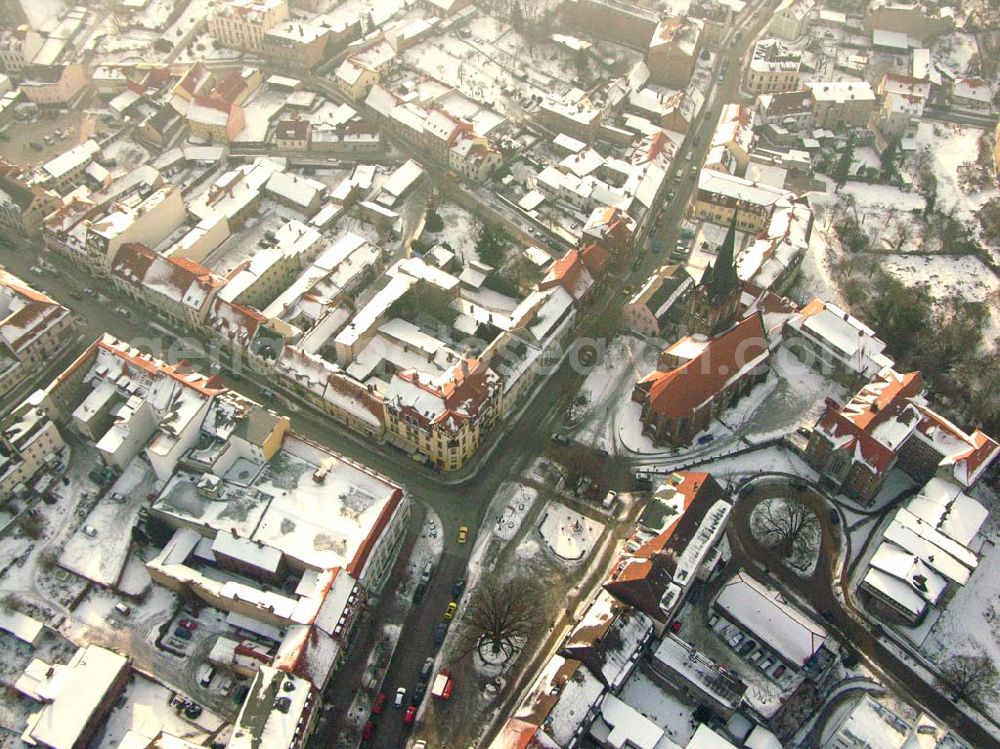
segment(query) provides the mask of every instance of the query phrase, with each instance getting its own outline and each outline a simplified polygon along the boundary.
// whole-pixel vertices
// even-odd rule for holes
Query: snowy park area
[[[551,552],[561,559],[569,561],[579,561],[588,555],[600,538],[605,528],[603,524],[590,519],[558,503],[550,502],[546,507],[538,527],[541,537]]]

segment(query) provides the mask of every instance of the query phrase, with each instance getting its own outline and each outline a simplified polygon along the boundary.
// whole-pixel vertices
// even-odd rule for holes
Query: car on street
[[[394,706],[397,708],[401,708],[405,701],[406,693],[406,689],[403,687],[399,687],[395,693],[394,702]]]
[[[457,610],[458,605],[454,600],[447,605],[444,615],[444,620],[451,620],[454,616]]]
[[[830,508],[829,512],[830,522],[834,525],[838,525],[840,522],[840,516],[836,508]]]
[[[463,544],[467,543],[468,531],[468,526],[460,526],[458,533],[458,543]]]
[[[374,723],[371,721],[367,721],[364,725],[362,733],[362,739],[366,741],[371,739],[373,734],[374,728]]]
[[[417,707],[411,704],[406,710],[404,715],[403,722],[405,726],[410,726],[414,723],[417,710]]]
[[[411,699],[411,705],[419,706],[426,692],[427,688],[427,683],[420,683],[415,687]]]
[[[372,708],[372,714],[379,714],[383,711],[387,698],[386,692],[379,692],[374,701]]]
[[[429,680],[433,672],[434,664],[434,657],[427,657],[424,662],[420,672],[420,679],[425,682]]]
[[[425,740],[419,740],[413,745],[412,749],[427,749],[427,744]]]
[[[435,644],[440,645],[443,643],[447,633],[448,626],[446,622],[440,622],[435,626],[434,639]]]
[[[426,591],[427,584],[422,581],[417,584],[414,590],[413,597],[413,602],[415,605],[421,603],[424,595]]]
[[[465,579],[460,579],[454,583],[452,591],[454,599],[460,598],[464,591],[466,584]]]

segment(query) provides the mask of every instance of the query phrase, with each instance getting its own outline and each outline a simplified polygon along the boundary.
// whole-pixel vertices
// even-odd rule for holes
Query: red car
[[[671,624],[670,629],[671,633],[676,634],[681,630],[682,626],[682,622],[680,620],[676,620]]]
[[[417,710],[417,707],[410,705],[407,709],[404,715],[403,721],[405,725],[409,726],[414,723]]]
[[[189,631],[193,631],[197,629],[197,623],[188,619],[182,619],[178,622],[178,626]]]
[[[371,721],[367,721],[364,726],[362,733],[362,740],[371,740],[374,728],[374,723]]]
[[[374,702],[372,709],[372,713],[377,714],[381,713],[384,708],[385,703],[387,699],[387,695],[383,692],[380,692],[377,696]]]

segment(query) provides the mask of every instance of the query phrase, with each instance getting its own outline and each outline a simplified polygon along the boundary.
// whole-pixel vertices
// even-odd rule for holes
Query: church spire
[[[735,264],[735,240],[738,210],[734,214],[724,240],[722,244],[709,281],[708,293],[710,301],[717,303],[725,299],[738,285],[738,279]]]

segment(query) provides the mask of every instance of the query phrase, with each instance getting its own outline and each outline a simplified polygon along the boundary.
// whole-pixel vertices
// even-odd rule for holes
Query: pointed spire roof
[[[738,286],[738,280],[735,263],[735,240],[738,210],[734,214],[716,261],[713,266],[713,271],[708,280],[708,294],[711,302],[720,302]]]

